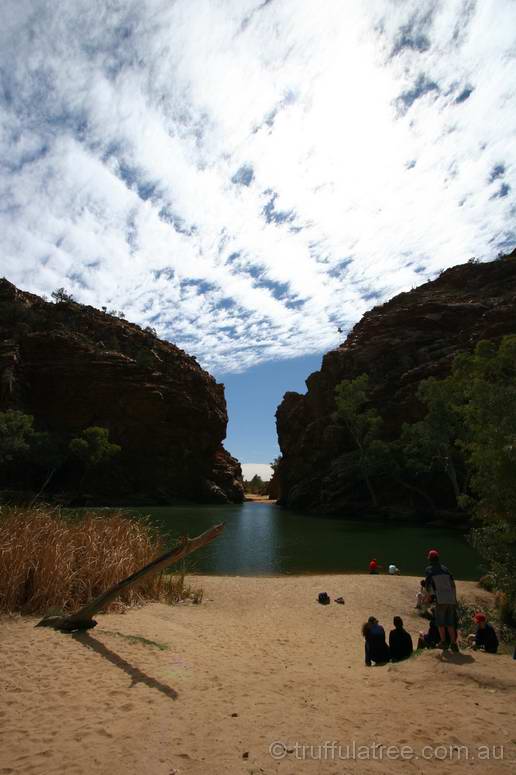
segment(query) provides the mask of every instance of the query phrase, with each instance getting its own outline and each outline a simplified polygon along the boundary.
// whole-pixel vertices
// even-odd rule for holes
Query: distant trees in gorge
[[[244,492],[246,493],[260,495],[267,495],[273,498],[277,497],[271,489],[272,477],[270,481],[265,481],[258,475],[254,475],[251,480],[243,480]],[[270,464],[274,476],[275,475],[281,460],[281,456],[277,456]]]
[[[260,495],[268,495],[268,491],[269,481],[263,481],[259,475],[255,475],[249,480],[244,480],[243,482],[244,492],[246,493]]]

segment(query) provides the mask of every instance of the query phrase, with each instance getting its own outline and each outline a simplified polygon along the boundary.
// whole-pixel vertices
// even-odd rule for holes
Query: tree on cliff
[[[274,458],[274,459],[270,464],[271,467],[273,471],[273,474],[276,474],[278,470],[280,463],[282,459],[281,455]]]
[[[336,398],[337,418],[347,430],[356,450],[355,460],[359,473],[366,486],[374,505],[378,506],[378,499],[372,481],[373,475],[383,473],[388,462],[388,446],[378,438],[383,423],[382,419],[375,408],[369,405],[369,378],[367,374],[363,374],[352,380],[344,380],[335,388]]]
[[[95,468],[110,461],[115,456],[121,452],[121,446],[109,442],[109,431],[105,428],[97,426],[91,426],[82,431],[79,437],[72,439],[69,445],[70,452],[80,460],[84,467],[84,474],[81,481],[81,487],[86,476]]]
[[[16,410],[8,410],[5,412],[0,412],[0,465],[4,466],[29,452],[30,447],[30,440],[33,433],[33,417]]]
[[[498,519],[516,523],[516,336],[506,336],[497,347],[495,342],[483,341],[478,343],[473,353],[461,353],[456,357],[450,375],[441,381],[431,378],[421,383],[418,396],[427,409],[427,415],[419,422],[403,426],[400,442],[406,468],[420,471],[435,468],[445,473],[450,482],[458,504],[472,506],[478,516],[485,520]]]
[[[65,460],[66,452],[61,441],[56,434],[35,431],[33,424],[33,416],[15,410],[0,413],[0,464],[4,467],[9,464],[13,464],[14,468],[11,476],[18,480],[25,479],[31,480],[29,486],[33,485],[33,473],[43,471],[45,479],[33,501],[42,493],[55,473]]]
[[[496,587],[506,595],[508,609],[516,614],[516,336],[505,336],[499,344],[489,341],[479,341],[473,353],[461,353],[456,358],[449,376],[442,380],[428,379],[420,385],[419,396],[427,408],[427,415],[421,422],[403,428],[400,443],[407,468],[425,470],[436,467],[446,474],[452,486],[458,504],[471,509],[484,526],[473,530],[472,541],[485,560]]]
[[[52,292],[51,295],[52,299],[57,303],[68,302],[74,302],[75,300],[72,294],[66,291],[64,287],[61,287]]]
[[[44,471],[44,479],[31,503],[33,503],[40,497],[56,474],[62,467],[68,456],[68,452],[65,438],[55,433],[37,432],[32,435],[30,442],[30,449],[28,453],[28,459],[38,468]]]
[[[466,400],[461,411],[467,431],[466,439],[460,443],[471,471],[471,489],[479,498],[477,513],[485,520],[500,519],[516,524],[516,336],[505,336],[498,347],[494,342],[480,341],[472,354],[461,354],[455,361],[452,377],[462,388]]]
[[[486,562],[495,587],[505,594],[504,614],[509,618],[516,619],[516,336],[505,336],[498,347],[493,342],[481,341],[472,354],[462,354],[455,361],[452,377],[462,386],[466,399],[462,412],[467,432],[466,440],[461,443],[471,475],[471,491],[478,500],[473,510],[485,525],[472,531],[472,541]]]
[[[464,398],[462,389],[455,379],[452,377],[444,380],[428,379],[422,382],[418,390],[418,397],[428,410],[424,419],[416,423],[403,425],[400,440],[404,466],[408,471],[418,474],[434,470],[443,472],[448,479],[452,488],[456,504],[459,505],[464,488],[464,464],[463,455],[457,443],[463,433],[464,425],[460,411]]]

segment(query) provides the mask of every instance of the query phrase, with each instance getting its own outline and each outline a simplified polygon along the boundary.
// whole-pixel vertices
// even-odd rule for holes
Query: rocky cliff
[[[108,428],[111,441],[121,446],[121,451],[110,467],[109,476],[100,474],[88,482],[88,494],[97,500],[166,502],[175,497],[211,502],[241,502],[243,494],[240,464],[221,446],[226,433],[227,417],[224,390],[195,360],[173,344],[159,340],[151,329],[146,330],[102,311],[70,301],[50,303],[34,295],[20,291],[6,280],[0,280],[0,410],[17,409],[33,416],[35,428],[66,440],[91,425]],[[77,483],[78,472],[71,461],[66,461],[53,479],[50,490],[72,491]],[[37,487],[41,472],[32,473],[29,465],[23,483],[28,489]],[[14,483],[2,481],[3,488]]]
[[[335,387],[341,381],[367,373],[372,387],[372,402],[384,420],[385,438],[396,438],[403,422],[418,421],[424,412],[415,395],[420,381],[432,376],[442,378],[448,374],[454,357],[460,350],[471,350],[480,339],[498,339],[503,335],[516,333],[516,251],[491,263],[469,263],[446,270],[438,278],[369,311],[352,330],[343,344],[323,357],[321,370],[308,376],[306,394],[286,393],[276,413],[278,438],[283,457],[278,473],[281,504],[293,508],[301,508],[350,515],[367,512],[371,505],[360,483],[350,480],[338,459],[351,449],[351,443],[344,430],[335,420]],[[382,493],[382,503],[394,512],[416,511],[423,506],[416,497],[394,488]],[[450,506],[446,488],[436,482],[437,506],[443,508]]]

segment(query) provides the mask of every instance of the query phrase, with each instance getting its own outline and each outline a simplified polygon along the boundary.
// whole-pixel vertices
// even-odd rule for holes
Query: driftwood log
[[[147,575],[161,570],[178,561],[214,540],[222,531],[225,523],[219,523],[195,538],[184,538],[177,547],[165,553],[117,584],[109,590],[99,596],[75,613],[69,616],[49,616],[44,618],[34,626],[39,627],[48,627],[67,632],[90,629],[96,626],[96,621],[92,618],[94,614],[99,612],[119,596],[122,591],[134,585]]]

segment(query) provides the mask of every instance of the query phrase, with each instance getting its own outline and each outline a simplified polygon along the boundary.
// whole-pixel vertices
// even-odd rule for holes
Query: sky
[[[228,385],[230,415],[246,417],[245,439],[230,421],[228,449],[244,462],[270,462],[277,450],[268,423],[245,407],[251,369],[269,397],[269,380],[276,381],[275,396],[287,387],[305,389],[295,366],[290,381],[283,379],[284,370],[335,347],[368,308],[434,277],[441,270],[474,257],[485,261],[516,246],[516,76],[516,2],[512,0],[323,0],[37,0],[3,0],[0,39],[0,273],[23,289],[48,295],[62,285],[80,302],[123,311],[129,320],[156,328],[158,334],[196,356],[202,366]]]
[[[243,461],[243,475],[248,479],[257,474],[265,480],[269,480],[272,474],[271,462],[281,454],[277,442],[275,419],[275,412],[282,399],[285,392],[292,391],[302,393],[306,392],[305,380],[311,373],[320,369],[321,363],[321,355],[310,355],[289,360],[265,362],[252,367],[241,373],[227,374],[221,380],[224,384],[229,417],[227,437],[225,445],[239,460]]]

